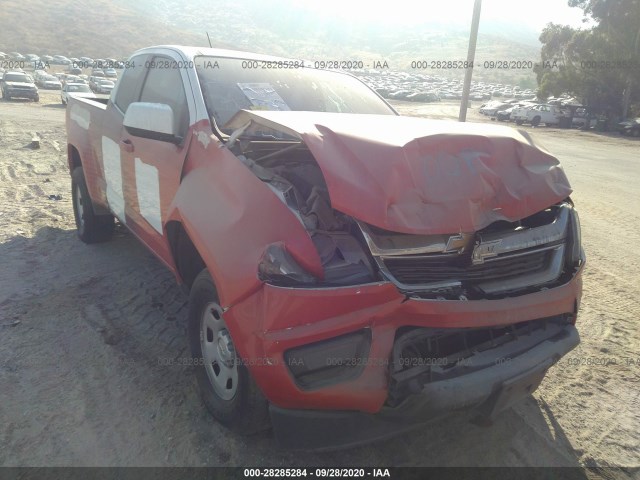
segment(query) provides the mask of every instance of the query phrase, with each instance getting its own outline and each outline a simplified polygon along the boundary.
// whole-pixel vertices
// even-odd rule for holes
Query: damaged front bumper
[[[400,404],[394,407],[384,406],[377,414],[349,411],[337,411],[286,409],[271,405],[270,409],[275,435],[280,446],[290,449],[322,450],[353,446],[382,439],[415,429],[435,418],[452,411],[473,407],[482,418],[490,421],[499,413],[533,392],[541,382],[550,367],[579,343],[579,336],[575,326],[557,327],[550,332],[539,332],[527,340],[535,345],[525,352],[519,353],[517,343],[503,346],[491,352],[483,359],[475,358],[474,362],[481,363],[485,361],[487,365],[472,372],[446,380],[422,384],[420,390],[408,397]]]
[[[564,284],[536,292],[499,299],[467,300],[426,299],[401,293],[392,282],[383,282],[354,286],[318,288],[289,288],[264,284],[263,288],[226,312],[236,345],[242,345],[241,356],[270,404],[275,435],[281,445],[292,448],[319,449],[360,443],[395,434],[453,410],[475,408],[488,419],[536,389],[550,366],[578,344],[579,338],[574,326],[582,292],[581,268]],[[438,361],[434,364],[398,369],[398,346],[405,335],[415,333],[428,337],[431,330],[447,348],[414,354],[418,361]],[[468,332],[475,338],[467,344]]]

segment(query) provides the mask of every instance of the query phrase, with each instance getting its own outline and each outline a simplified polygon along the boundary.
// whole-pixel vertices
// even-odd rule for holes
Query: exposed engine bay
[[[326,285],[349,285],[372,282],[377,280],[372,260],[366,252],[366,246],[356,222],[350,217],[332,209],[328,192],[322,172],[309,151],[301,142],[266,142],[252,141],[240,144],[242,153],[239,157],[253,172],[256,176],[268,184],[271,188],[301,221],[309,233],[321,259],[324,270],[324,280],[312,282],[317,286]]]

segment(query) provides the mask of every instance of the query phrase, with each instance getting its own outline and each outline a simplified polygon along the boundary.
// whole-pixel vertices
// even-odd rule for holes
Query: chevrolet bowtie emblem
[[[475,246],[472,253],[472,264],[482,264],[486,258],[494,257],[498,255],[497,251],[497,247],[502,243],[502,239],[486,242],[479,241]]]

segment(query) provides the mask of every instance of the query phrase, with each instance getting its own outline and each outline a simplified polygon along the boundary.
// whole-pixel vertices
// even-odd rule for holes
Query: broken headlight
[[[347,234],[337,233],[317,233],[313,235],[312,240],[319,254],[324,273],[323,280],[316,278],[301,267],[287,251],[283,243],[275,243],[268,246],[258,266],[258,275],[261,280],[279,286],[341,286],[363,284],[374,281],[374,272],[370,262],[357,240]]]
[[[281,286],[294,286],[302,284],[308,284],[312,285],[317,283],[317,278],[305,271],[293,258],[286,250],[283,243],[276,243],[268,246],[258,266],[258,275],[261,280]]]

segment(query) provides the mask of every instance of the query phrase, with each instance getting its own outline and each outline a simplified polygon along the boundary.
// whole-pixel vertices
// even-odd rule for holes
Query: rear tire
[[[532,120],[531,125],[532,123],[532,126],[536,127],[540,124],[541,118],[540,116],[535,116]]]
[[[515,120],[515,122],[517,125],[521,125],[523,124],[523,120]]]
[[[224,426],[237,433],[244,435],[251,435],[269,428],[268,402],[252,378],[247,368],[242,362],[232,341],[224,319],[217,292],[211,277],[206,269],[197,276],[192,285],[189,302],[188,339],[202,398],[209,412]]]
[[[96,215],[93,208],[87,187],[82,167],[78,167],[73,170],[72,177],[72,197],[74,213],[78,237],[85,243],[89,244],[103,242],[110,239],[113,233],[115,226],[114,218],[111,214],[103,215]]]

